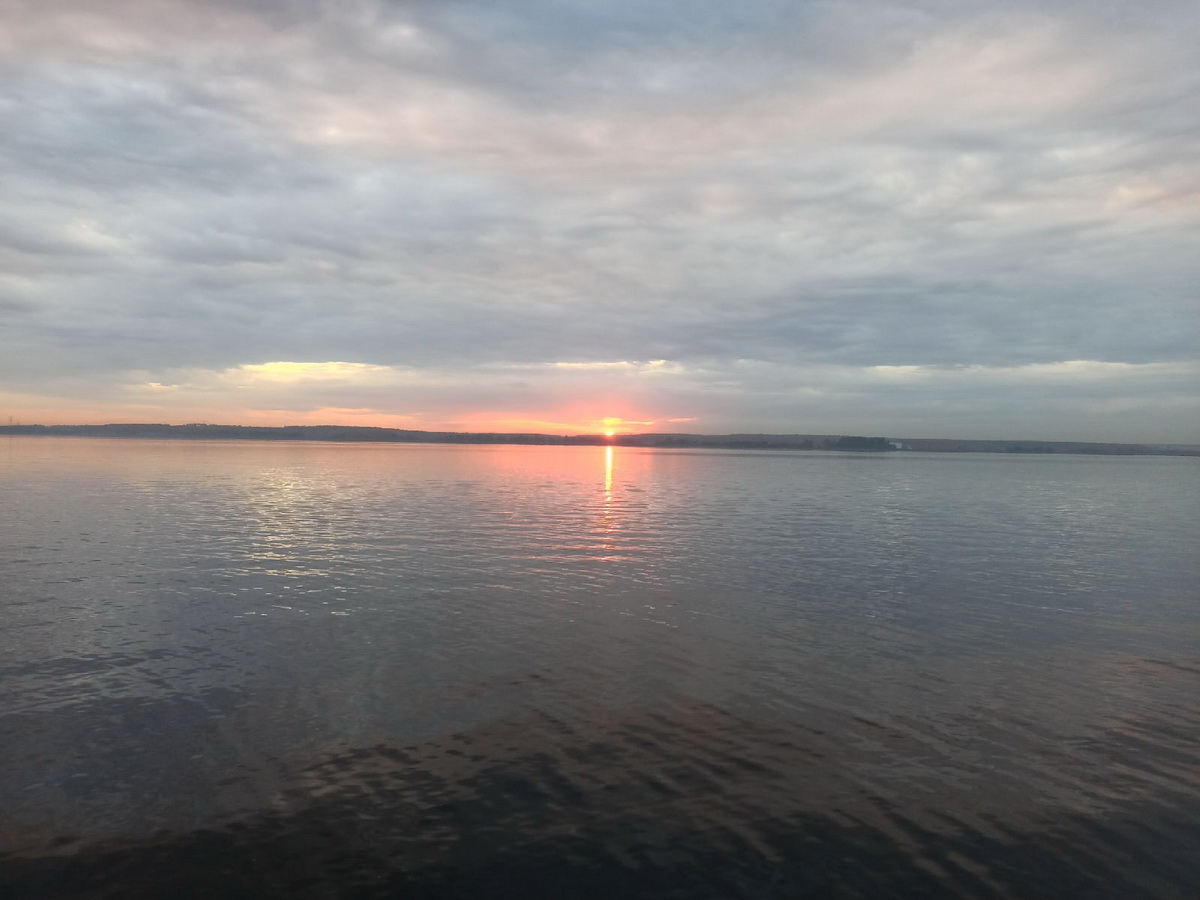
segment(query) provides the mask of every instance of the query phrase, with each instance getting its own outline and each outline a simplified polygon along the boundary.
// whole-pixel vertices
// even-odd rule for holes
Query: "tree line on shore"
[[[1175,455],[1200,456],[1200,448],[1187,446],[1075,442],[934,439],[815,434],[728,434],[724,435],[657,433],[559,435],[532,433],[454,432],[334,425],[254,426],[195,423],[187,424],[15,425],[0,426],[0,434],[124,438],[226,440],[355,442],[616,446],[667,448],[817,450],[864,452],[922,451],[933,452],[1076,453],[1112,455]]]

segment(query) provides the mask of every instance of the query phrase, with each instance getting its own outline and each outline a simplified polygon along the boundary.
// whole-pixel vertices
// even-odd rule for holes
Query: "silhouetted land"
[[[650,433],[617,435],[611,438],[600,434],[560,435],[533,433],[450,432],[333,425],[271,427],[203,424],[170,425],[160,424],[108,424],[100,425],[0,425],[0,435],[28,435],[201,440],[248,440],[542,445],[605,445],[672,448],[815,450],[874,452],[916,451],[937,452],[990,452],[1062,454],[1200,456],[1200,445],[1177,445],[1011,440],[967,440],[924,438],[896,438],[817,434],[729,434],[725,435]]]

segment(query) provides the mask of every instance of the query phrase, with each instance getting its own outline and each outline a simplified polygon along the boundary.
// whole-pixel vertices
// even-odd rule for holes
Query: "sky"
[[[1200,443],[1200,5],[1192,0],[923,0],[905,3],[870,0],[202,0],[0,0],[0,415],[22,423],[348,424],[463,431],[782,433]]]

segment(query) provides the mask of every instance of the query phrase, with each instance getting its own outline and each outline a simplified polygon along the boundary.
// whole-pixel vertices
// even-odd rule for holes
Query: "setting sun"
[[[603,435],[608,438],[614,437],[619,433],[625,432],[629,430],[629,426],[637,426],[641,427],[654,425],[656,423],[651,420],[631,420],[620,417],[609,416],[599,420]]]

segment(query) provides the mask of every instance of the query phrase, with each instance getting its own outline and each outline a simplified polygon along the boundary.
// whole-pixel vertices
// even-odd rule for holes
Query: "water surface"
[[[1200,467],[1195,459],[961,454],[672,451],[626,448],[397,445],[0,438],[0,881],[26,897],[248,896],[379,897],[1187,897],[1200,879],[1200,642],[1195,548],[1200,545]]]

